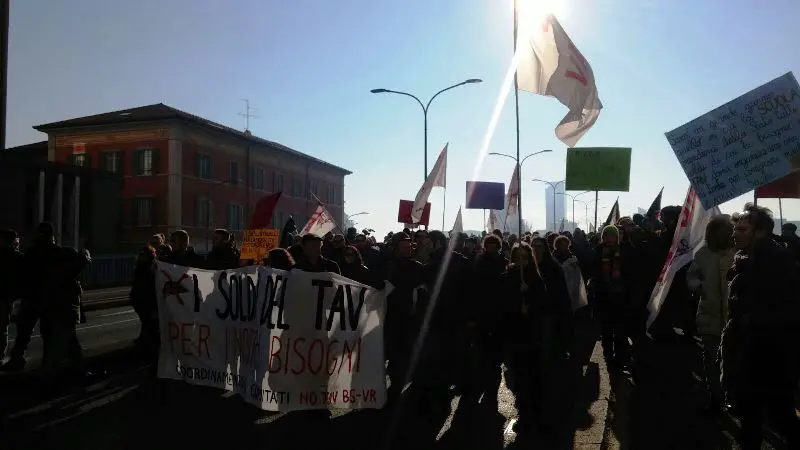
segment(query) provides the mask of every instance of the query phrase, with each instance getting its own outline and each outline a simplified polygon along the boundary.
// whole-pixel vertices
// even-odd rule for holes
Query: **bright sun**
[[[539,25],[548,14],[554,14],[558,20],[562,20],[566,18],[569,13],[568,0],[515,0],[516,4],[519,23],[520,28],[528,28]]]

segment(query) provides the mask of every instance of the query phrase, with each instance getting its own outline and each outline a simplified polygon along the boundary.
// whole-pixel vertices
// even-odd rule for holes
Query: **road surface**
[[[368,410],[337,414],[329,420],[318,420],[303,413],[278,414],[265,412],[243,402],[238,396],[212,389],[191,387],[177,382],[154,381],[151,368],[134,368],[126,370],[112,370],[107,377],[53,398],[26,401],[24,393],[16,392],[0,433],[6,432],[11,449],[79,448],[89,450],[140,448],[171,448],[268,447],[282,450],[316,448],[358,450],[390,448],[384,444],[394,442],[393,448],[416,448],[497,450],[511,448],[584,449],[599,449],[605,426],[608,384],[599,348],[592,337],[574,364],[565,364],[552,376],[553,384],[549,390],[553,396],[548,413],[559,426],[547,436],[516,436],[510,428],[516,415],[512,393],[503,385],[498,396],[499,409],[467,404],[457,397],[452,400],[442,416],[433,416],[426,401],[415,407],[401,406],[402,420],[390,411]]]
[[[89,355],[130,344],[139,334],[139,319],[130,307],[118,307],[116,308],[91,311],[86,313],[87,323],[78,325],[77,330],[80,342],[85,352]],[[26,353],[27,363],[26,370],[37,366],[41,359],[43,342],[37,326]],[[12,324],[9,328],[9,336],[12,346],[16,336],[16,325]]]

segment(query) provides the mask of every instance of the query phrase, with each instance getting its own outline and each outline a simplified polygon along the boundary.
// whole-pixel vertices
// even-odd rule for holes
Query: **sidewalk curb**
[[[130,306],[130,299],[126,296],[124,297],[115,297],[106,299],[91,301],[85,301],[82,306],[83,311],[87,312],[94,311],[110,309],[127,306]]]
[[[117,342],[84,351],[83,362],[84,367],[90,370],[102,367],[108,363],[122,361],[135,357],[139,354],[139,350],[130,342],[125,341],[123,342]],[[39,359],[28,360],[25,370],[20,372],[0,373],[0,391],[12,388],[16,390],[29,383],[35,383],[41,378],[36,370],[41,362]]]
[[[600,342],[596,342],[589,362],[597,364],[599,375],[599,390],[597,399],[590,404],[589,411],[595,420],[590,427],[584,430],[577,430],[575,434],[574,447],[575,450],[601,450],[605,441],[606,428],[610,404],[609,400],[611,392],[610,379],[604,358]]]

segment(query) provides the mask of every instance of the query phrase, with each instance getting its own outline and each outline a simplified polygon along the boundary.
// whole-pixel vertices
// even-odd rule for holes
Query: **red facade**
[[[120,200],[121,218],[109,218],[109,223],[122,223],[122,242],[128,249],[142,245],[149,236],[157,232],[167,233],[178,228],[186,229],[192,238],[192,244],[200,251],[207,249],[212,229],[225,228],[239,232],[250,220],[250,214],[259,198],[277,191],[283,192],[272,220],[274,228],[280,228],[291,215],[301,227],[317,207],[312,192],[325,204],[337,221],[342,219],[344,177],[350,172],[271,142],[219,126],[211,127],[188,120],[173,120],[117,123],[92,126],[86,123],[92,117],[35,127],[49,134],[48,160],[122,173],[124,188]]]

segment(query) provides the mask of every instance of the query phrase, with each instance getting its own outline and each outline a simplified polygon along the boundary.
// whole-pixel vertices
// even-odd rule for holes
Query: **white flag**
[[[300,234],[312,234],[323,238],[327,233],[332,231],[336,228],[336,224],[332,217],[323,204],[320,204],[302,230]]]
[[[436,187],[446,187],[446,174],[448,142],[441,152],[431,172],[426,180],[421,187],[417,194],[412,209],[411,216],[413,223],[419,223],[422,217],[424,209],[433,188]]]
[[[693,188],[690,188],[681,212],[679,224],[675,231],[669,252],[647,306],[649,313],[647,324],[648,330],[656,318],[666,298],[676,273],[693,260],[694,254],[704,241],[705,230],[712,217],[721,214],[718,206],[708,211],[703,207]]]
[[[463,233],[463,221],[461,208],[460,206],[454,223],[451,232],[451,236],[456,236],[460,233]]]
[[[572,148],[596,121],[602,108],[591,66],[576,47],[554,16],[548,15],[541,24],[529,30],[520,29],[517,52],[518,52],[517,72],[519,89],[542,95],[554,97],[570,109],[568,113],[555,129],[556,137]]]
[[[505,209],[506,218],[516,215],[517,211],[519,195],[519,165],[515,165],[515,167],[508,189],[506,196]]]
[[[499,211],[495,210],[489,210],[489,217],[486,226],[488,231],[491,232],[496,229],[501,229],[501,222],[499,216]]]

